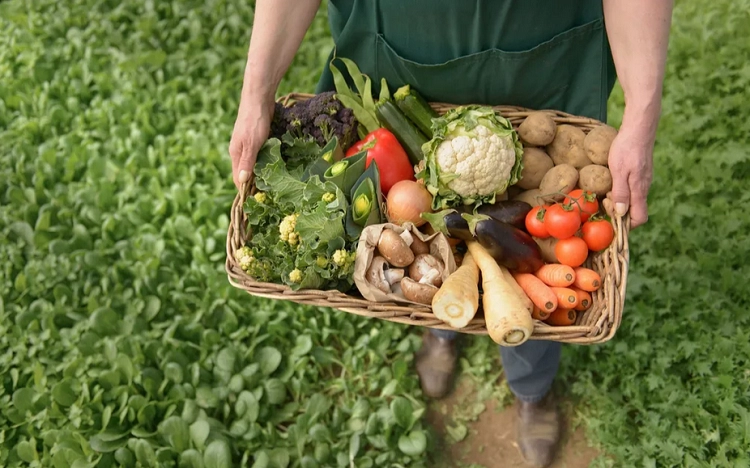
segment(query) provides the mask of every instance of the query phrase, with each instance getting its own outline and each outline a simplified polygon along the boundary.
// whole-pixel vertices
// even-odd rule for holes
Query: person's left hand
[[[622,217],[630,209],[631,224],[633,228],[644,224],[648,219],[648,213],[647,198],[653,177],[653,157],[654,137],[649,132],[623,124],[613,142],[609,152],[609,166],[613,181],[611,198],[615,205],[615,212]]]

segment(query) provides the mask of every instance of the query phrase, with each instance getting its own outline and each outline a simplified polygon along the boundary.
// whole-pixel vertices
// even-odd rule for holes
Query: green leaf
[[[241,417],[250,422],[254,422],[257,420],[260,408],[259,402],[253,393],[248,391],[242,391],[239,395],[236,403],[235,404],[235,411],[238,417]]]
[[[279,404],[285,401],[286,395],[286,389],[283,382],[281,380],[272,378],[265,381],[264,383],[265,395],[268,403],[273,404]]]
[[[270,347],[263,347],[258,352],[254,360],[260,365],[261,372],[265,375],[270,375],[279,367],[282,357],[280,352],[276,348]]]
[[[194,445],[200,449],[203,448],[205,443],[208,438],[210,431],[210,427],[207,421],[203,420],[198,420],[191,424],[189,429],[191,438]]]
[[[291,351],[292,356],[300,357],[305,355],[309,353],[313,346],[311,337],[308,335],[299,335],[295,340],[295,347]]]
[[[161,309],[161,301],[158,297],[152,296],[148,296],[146,299],[145,306],[143,311],[144,319],[149,322],[155,318],[158,314]]]
[[[401,396],[394,398],[390,405],[390,409],[397,424],[404,428],[410,428],[412,424],[412,417],[413,407],[409,400]]]
[[[223,440],[218,439],[210,442],[204,453],[203,461],[204,461],[205,468],[231,468],[231,453],[229,445]]]
[[[93,331],[102,336],[109,336],[116,335],[119,330],[119,317],[114,311],[108,308],[98,308],[90,317],[89,322]]]
[[[206,387],[199,387],[196,391],[196,398],[195,400],[198,406],[202,408],[208,409],[217,407],[219,404],[219,400],[212,388]]]
[[[260,451],[255,454],[255,460],[251,468],[268,468],[271,462],[268,454],[264,451]]]
[[[179,461],[179,468],[204,468],[204,464],[203,457],[199,451],[194,449],[188,449],[180,454]]]
[[[38,454],[34,445],[29,441],[25,440],[18,443],[15,448],[20,459],[28,463],[34,462],[38,458]]]
[[[36,396],[36,392],[30,388],[20,388],[13,393],[12,401],[14,406],[19,412],[24,413],[32,410]]]
[[[356,433],[351,436],[349,446],[349,458],[354,459],[357,455],[360,449],[360,433]]]
[[[189,441],[192,434],[192,427],[188,427],[188,425],[184,420],[177,416],[171,416],[159,424],[158,431],[171,447],[173,447],[177,452],[181,452],[189,448]]]
[[[114,455],[115,459],[118,463],[124,467],[129,468],[134,468],[136,464],[136,460],[135,456],[132,451],[125,447],[123,447],[116,450]]]
[[[158,464],[155,452],[153,448],[147,441],[142,439],[135,440],[135,453],[137,461],[141,464],[146,467],[150,467],[155,468]]]
[[[124,447],[127,443],[127,437],[128,433],[106,431],[106,432],[94,435],[89,439],[88,443],[92,450],[102,453],[108,453],[113,452],[120,448]]]
[[[73,379],[64,379],[57,383],[52,389],[52,396],[57,403],[62,406],[71,406],[76,402],[80,393],[80,385],[78,381]]]
[[[398,444],[399,450],[407,455],[416,457],[423,454],[426,448],[426,437],[423,431],[419,430],[415,430],[406,435],[399,436]]]

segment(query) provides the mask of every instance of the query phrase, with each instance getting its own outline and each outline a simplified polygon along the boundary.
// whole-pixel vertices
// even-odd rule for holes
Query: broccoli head
[[[358,140],[358,123],[352,110],[345,107],[335,96],[335,92],[329,91],[317,95],[306,101],[299,101],[288,107],[277,102],[271,126],[271,137],[280,138],[287,132],[296,138],[309,138],[313,140],[322,148],[336,135],[344,152]]]

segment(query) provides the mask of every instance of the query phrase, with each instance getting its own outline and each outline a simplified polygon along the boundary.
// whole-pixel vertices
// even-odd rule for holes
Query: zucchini
[[[401,111],[430,139],[433,137],[432,126],[432,119],[439,117],[438,113],[432,108],[416,90],[411,88],[410,85],[404,85],[395,92],[394,96],[394,100]]]
[[[381,124],[393,134],[405,150],[412,164],[415,165],[419,164],[424,158],[422,150],[422,145],[428,141],[427,137],[422,133],[418,129],[391,100],[380,100],[376,105],[375,111],[377,117]]]

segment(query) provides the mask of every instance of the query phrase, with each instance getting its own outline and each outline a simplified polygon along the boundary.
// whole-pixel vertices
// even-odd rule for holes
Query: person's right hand
[[[265,103],[259,103],[243,95],[229,145],[229,151],[232,161],[233,180],[238,189],[251,178],[253,168],[257,158],[257,153],[268,137],[270,129],[270,123],[273,116],[274,108],[273,99]]]

